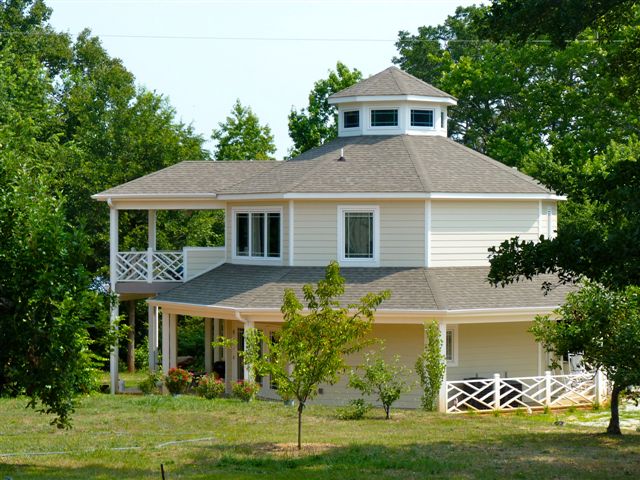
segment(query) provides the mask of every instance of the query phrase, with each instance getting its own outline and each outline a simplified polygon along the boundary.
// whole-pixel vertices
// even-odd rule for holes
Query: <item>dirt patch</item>
[[[315,455],[323,453],[335,447],[335,444],[323,443],[303,443],[301,450],[298,450],[297,443],[276,443],[274,444],[267,444],[262,446],[259,450],[263,453],[268,453],[277,456],[295,457]]]

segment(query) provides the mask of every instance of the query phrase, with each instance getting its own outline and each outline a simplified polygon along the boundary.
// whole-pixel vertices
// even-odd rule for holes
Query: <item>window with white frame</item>
[[[434,111],[430,109],[411,109],[411,126],[423,127],[430,128],[434,128]]]
[[[457,365],[458,359],[458,347],[457,349],[458,341],[458,335],[457,326],[448,326],[446,331],[445,344],[445,358],[448,366],[453,366]]]
[[[338,228],[340,237],[339,242],[339,257],[342,262],[375,262],[378,260],[379,240],[379,210],[377,206],[344,206],[339,208]]]
[[[359,127],[360,113],[357,109],[353,111],[347,111],[343,112],[343,128],[355,128]]]
[[[370,111],[370,123],[371,127],[398,127],[398,109],[376,109]]]
[[[244,258],[269,259],[280,259],[282,238],[281,231],[281,211],[277,210],[236,210],[234,213],[234,227],[235,235],[234,256]]]

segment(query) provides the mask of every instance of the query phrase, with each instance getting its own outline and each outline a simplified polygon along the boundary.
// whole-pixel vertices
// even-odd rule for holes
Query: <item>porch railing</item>
[[[446,382],[446,413],[459,413],[472,410],[478,411],[489,410],[502,410],[558,408],[576,406],[585,406],[601,403],[606,393],[606,382],[601,372],[585,373],[579,373],[567,375],[553,375],[547,371],[544,376],[502,378],[498,373],[491,378],[480,378]]]
[[[127,281],[168,282],[184,281],[185,277],[184,258],[184,253],[181,251],[160,251],[148,250],[145,251],[118,252],[116,267],[118,281],[127,282]]]

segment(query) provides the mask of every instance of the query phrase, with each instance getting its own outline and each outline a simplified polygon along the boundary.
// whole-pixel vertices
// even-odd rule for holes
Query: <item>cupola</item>
[[[339,114],[338,127],[338,135],[342,137],[364,135],[428,135],[447,136],[447,107],[457,105],[456,98],[409,74],[395,67],[390,67],[383,71],[330,96],[328,100],[330,104],[337,106]]]

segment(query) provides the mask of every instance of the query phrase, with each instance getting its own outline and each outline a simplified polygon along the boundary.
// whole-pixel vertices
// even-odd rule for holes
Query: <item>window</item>
[[[433,110],[423,110],[411,109],[411,126],[426,127],[434,128],[434,114]]]
[[[378,207],[354,206],[352,207],[339,207],[338,229],[340,238],[339,243],[339,257],[342,262],[377,262],[378,258],[379,229],[378,212]]]
[[[458,334],[457,325],[451,325],[447,327],[445,341],[445,347],[446,351],[445,355],[447,364],[449,366],[457,366],[458,360]]]
[[[272,211],[240,211],[235,213],[235,257],[278,259],[281,258],[281,213]]]
[[[394,127],[398,126],[398,109],[386,109],[384,110],[371,110],[371,127]]]
[[[343,122],[344,128],[355,128],[359,127],[359,113],[361,113],[357,110],[355,111],[345,111],[343,114]]]
[[[453,343],[453,338],[454,334],[452,330],[447,330],[446,333],[446,360],[448,361],[452,361],[453,359],[453,350],[454,352]]]

